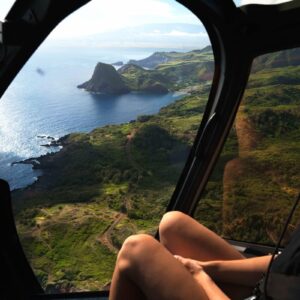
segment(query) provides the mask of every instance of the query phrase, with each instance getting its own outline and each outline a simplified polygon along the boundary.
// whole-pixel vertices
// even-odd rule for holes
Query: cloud
[[[205,32],[206,33],[202,32],[195,33],[187,32],[186,32],[174,30],[168,33],[162,34],[166,36],[179,37],[206,37],[209,35]]]
[[[175,49],[182,48],[191,49],[202,48],[210,44],[209,38],[202,24],[168,23],[157,23],[155,24],[148,24],[132,27],[128,27],[107,32],[99,33],[83,37],[64,40],[52,40],[48,41],[54,46],[64,47],[92,47],[96,48],[100,47],[125,48],[170,48]]]
[[[175,1],[167,0],[162,1],[160,0],[125,0],[94,0],[87,4],[76,12],[75,12],[60,24],[50,37],[54,39],[70,39],[74,37],[84,36],[99,33],[109,32],[127,27],[139,26],[143,24],[158,23],[185,23],[198,24],[200,23],[199,19],[183,6]]]

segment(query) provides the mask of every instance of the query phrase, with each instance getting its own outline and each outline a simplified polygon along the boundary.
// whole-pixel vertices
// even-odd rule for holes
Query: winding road
[[[127,217],[127,213],[124,213],[121,212],[117,214],[115,219],[106,229],[97,239],[100,243],[108,248],[111,252],[116,253],[120,250],[114,246],[112,240],[111,235],[114,229],[123,219]],[[137,131],[137,129],[133,129],[131,133],[127,135],[127,140],[125,146],[125,150],[128,157],[128,159],[130,163],[135,169],[140,170],[142,170],[141,169],[134,159],[132,155],[131,148],[131,143]],[[125,197],[124,202],[126,208],[126,212],[130,209],[130,201],[126,198]]]

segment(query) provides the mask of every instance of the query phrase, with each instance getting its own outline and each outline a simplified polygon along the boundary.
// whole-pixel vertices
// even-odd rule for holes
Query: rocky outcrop
[[[106,94],[121,94],[128,93],[130,90],[126,85],[123,80],[122,76],[118,73],[112,65],[99,62],[95,68],[92,78],[88,81],[82,84],[77,86],[78,88],[86,90],[90,92]]]
[[[165,84],[166,79],[156,71],[146,70],[141,67],[131,64],[122,66],[117,72],[114,67],[110,65],[102,63],[98,63],[90,80],[78,86],[78,88],[82,88],[90,92],[114,95],[124,94],[133,91],[155,94],[164,94],[170,92]]]
[[[111,65],[100,63],[96,66],[94,73],[91,79],[77,87],[83,88],[90,92],[106,94],[122,94],[133,91],[149,93],[163,94],[186,87],[185,81],[191,85],[195,85],[212,80],[214,72],[214,65],[211,46],[208,46],[201,50],[195,50],[187,52],[156,52],[144,59],[138,60],[130,60],[129,63],[122,65],[121,61],[114,62],[114,65],[119,67],[118,70]]]

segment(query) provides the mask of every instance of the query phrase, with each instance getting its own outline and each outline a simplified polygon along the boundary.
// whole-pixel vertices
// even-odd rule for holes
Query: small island
[[[124,94],[129,92],[130,90],[125,83],[122,77],[115,69],[112,65],[99,62],[96,66],[93,74],[90,80],[78,86],[78,88],[84,89],[90,92],[106,94]]]
[[[212,50],[210,46],[200,50],[195,50],[187,52],[156,52],[144,59],[138,60],[131,60],[126,64],[121,65],[121,61],[112,65],[100,62],[96,66],[91,79],[82,84],[78,85],[78,88],[84,89],[89,92],[94,93],[112,95],[119,95],[131,92],[140,92],[152,94],[164,94],[181,90],[197,86],[211,81],[214,73],[214,66]],[[114,67],[117,63],[120,67],[118,70]]]
[[[128,93],[133,91],[138,92],[164,94],[169,92],[168,86],[166,85],[167,79],[163,78],[162,75],[157,72],[146,70],[134,64],[128,64],[124,65],[117,71],[112,65],[99,62],[96,66],[92,77],[90,80],[77,86],[79,88],[94,93],[112,95],[119,95]]]
[[[139,92],[153,94],[164,94],[177,91],[198,88],[199,85],[209,83],[212,79],[214,71],[214,66],[212,48],[209,46],[201,50],[195,50],[187,52],[156,52],[146,58],[139,60],[131,60],[126,64],[121,65],[121,61],[112,65],[100,62],[96,66],[92,78],[84,83],[76,86],[81,89],[85,89],[88,92],[93,93],[111,95],[120,95],[132,92]],[[114,67],[117,63],[121,66],[118,70]]]

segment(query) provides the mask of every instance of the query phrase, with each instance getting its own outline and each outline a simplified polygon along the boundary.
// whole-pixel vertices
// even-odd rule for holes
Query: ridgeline
[[[143,60],[137,61],[132,60],[117,70],[111,65],[102,63],[98,63],[95,68],[92,78],[88,81],[77,86],[81,88],[89,92],[105,94],[123,94],[133,91],[137,92],[156,93],[163,94],[172,91],[176,91],[182,88],[199,84],[199,81],[203,83],[212,79],[214,66],[212,52],[209,46],[200,51],[196,50],[187,53],[175,52],[158,52]]]

